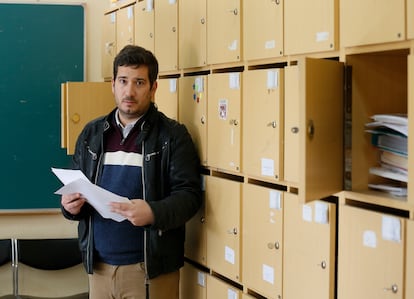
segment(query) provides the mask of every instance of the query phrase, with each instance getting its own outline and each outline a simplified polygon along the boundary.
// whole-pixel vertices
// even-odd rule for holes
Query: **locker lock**
[[[327,265],[326,262],[327,261],[323,261],[319,264],[318,265],[323,269],[325,269]]]
[[[205,124],[206,118],[205,120],[205,116],[202,116],[200,120],[201,124]]]
[[[392,291],[393,293],[397,293],[398,291],[398,286],[395,284],[394,284],[389,288],[385,288],[384,291]]]
[[[238,15],[238,11],[236,7],[235,9],[231,9],[227,11],[231,13],[233,13],[236,17]]]
[[[291,131],[293,134],[297,134],[299,132],[299,128],[297,127],[293,127],[292,126]]]
[[[236,125],[238,125],[238,121],[236,119],[232,119],[229,121],[230,125],[238,126]]]
[[[276,128],[277,126],[277,125],[276,121],[273,121],[267,124],[268,127]]]
[[[229,234],[232,234],[237,235],[237,228],[235,228],[227,230],[228,235]]]
[[[78,123],[80,120],[80,115],[77,113],[76,113],[72,115],[71,120],[73,123]]]
[[[267,245],[268,248],[270,249],[274,249],[278,250],[280,247],[280,246],[279,242],[276,241],[275,243],[269,242]]]

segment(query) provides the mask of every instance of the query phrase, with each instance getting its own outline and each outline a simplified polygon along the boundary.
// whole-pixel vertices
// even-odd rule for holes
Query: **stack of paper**
[[[376,189],[388,192],[395,195],[406,196],[406,184],[408,181],[408,119],[406,114],[379,114],[372,116],[373,121],[366,124],[366,132],[371,133],[371,143],[380,150],[379,160],[378,165],[369,169],[369,173],[392,180],[389,184],[369,184],[370,188]]]
[[[55,194],[66,195],[64,194],[80,193],[86,198],[87,202],[97,210],[102,217],[111,219],[120,222],[126,219],[125,217],[117,213],[111,212],[109,202],[130,202],[128,198],[120,196],[91,183],[87,178],[80,170],[62,169],[52,168],[52,172],[57,176],[64,186],[55,192]]]

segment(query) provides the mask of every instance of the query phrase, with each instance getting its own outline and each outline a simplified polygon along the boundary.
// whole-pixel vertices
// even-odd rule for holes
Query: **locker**
[[[242,74],[238,72],[233,73],[217,73],[209,75],[208,80],[208,119],[209,117],[207,135],[208,141],[207,145],[208,165],[220,169],[235,172],[241,172],[241,167],[240,163],[241,157],[241,87]]]
[[[159,68],[160,72],[170,71],[174,71],[178,69],[178,1],[160,0],[155,2],[155,37],[154,41],[155,45],[155,51],[159,64]]]
[[[414,298],[414,286],[411,282],[413,281],[414,277],[414,254],[413,256],[414,248],[414,220],[407,220],[406,223],[407,227],[406,228],[406,248],[405,253],[406,251],[405,260],[405,298]]]
[[[398,0],[391,2],[384,0],[369,0],[365,1],[351,0],[349,1],[340,1],[340,32],[341,46],[347,47],[389,42],[405,40],[405,0]]]
[[[120,8],[117,12],[117,16],[116,21],[117,22],[116,29],[117,51],[118,52],[125,46],[130,44],[134,44],[134,5],[130,5],[125,7]]]
[[[335,204],[321,201],[315,201],[305,204],[300,202],[298,197],[291,193],[284,193],[284,243],[283,250],[284,254],[283,259],[283,294],[282,298],[290,299],[299,298],[322,299],[331,299],[335,298],[335,271],[336,217],[336,211]],[[297,286],[300,281],[300,287]],[[375,298],[368,296],[367,298]]]
[[[207,277],[207,299],[214,299],[223,298],[234,299],[241,298],[242,292],[241,290],[235,287],[216,277],[210,275],[208,276]]]
[[[207,60],[208,64],[215,64],[241,61],[241,13],[240,0],[209,0],[207,3],[207,16],[208,20],[207,25]]]
[[[278,57],[283,55],[283,1],[275,1],[263,0],[257,1],[243,0],[243,43],[244,59],[249,61],[251,60]],[[260,27],[260,31],[256,29]]]
[[[241,191],[241,185],[239,182],[217,177],[210,176],[206,176],[206,202],[206,220],[205,218],[207,241],[207,267],[214,271],[236,282],[240,282],[241,278],[240,233],[241,209],[240,211]],[[209,298],[221,298],[219,297],[208,297]]]
[[[196,214],[189,221],[186,225],[185,256],[192,261],[204,266],[207,266],[207,240],[205,220],[205,192],[203,192],[203,204]],[[202,176],[204,183],[205,181],[205,176]]]
[[[263,70],[253,70],[245,71],[243,75],[243,173],[262,179],[273,181],[278,181],[283,179],[283,143],[284,121],[283,113],[284,81],[284,69],[265,69]]]
[[[166,78],[164,79],[158,79],[158,85],[157,90],[155,96],[155,102],[158,107],[158,110],[162,112],[171,118],[177,120],[178,118],[178,78]]]
[[[67,154],[70,155],[74,153],[77,138],[84,127],[88,122],[97,117],[108,113],[115,108],[115,103],[112,92],[110,82],[67,82],[61,84],[62,92],[61,103],[62,111],[61,115],[62,127],[62,147],[67,149]]]
[[[407,18],[407,38],[410,39],[414,39],[414,0],[407,0],[406,8]]]
[[[245,183],[243,184],[242,207],[242,274],[244,286],[270,299],[279,299],[282,295],[282,286],[283,280],[282,273],[283,261],[283,192],[260,186]]]
[[[186,262],[180,270],[180,299],[207,299],[207,275],[209,274],[201,270]]]
[[[206,75],[197,76],[179,77],[179,111],[178,116],[181,123],[185,124],[190,133],[197,148],[200,159],[202,165],[207,165],[207,106],[208,84]]]
[[[332,51],[338,49],[338,30],[339,23],[338,16],[339,0],[318,0],[314,1],[300,0],[290,0],[284,2],[284,37],[285,55],[299,54],[326,51]]]
[[[154,53],[155,48],[154,41],[154,24],[155,20],[154,15],[154,6],[153,1],[138,0],[135,5],[134,11],[135,13],[135,25],[134,36],[135,44],[141,46],[150,51]]]
[[[180,0],[179,11],[180,16],[179,21],[180,34],[179,35],[179,67],[182,69],[206,66],[207,62],[207,0],[201,0],[197,1],[189,0]]]
[[[297,64],[285,67],[285,95],[284,158],[285,180],[294,187],[297,183],[299,197],[302,202],[323,198],[342,190],[343,186],[342,176],[343,162],[342,158],[343,144],[343,63],[326,59],[304,58],[298,60]]]
[[[404,283],[403,279],[405,236],[405,220],[395,216],[344,205],[339,206],[338,261],[338,299],[353,298],[357,299],[360,298],[404,298]]]
[[[106,79],[112,78],[113,74],[113,61],[117,53],[116,40],[116,12],[111,12],[104,15],[103,20],[102,33],[103,31],[102,38],[102,44],[103,42],[102,51],[102,77]]]

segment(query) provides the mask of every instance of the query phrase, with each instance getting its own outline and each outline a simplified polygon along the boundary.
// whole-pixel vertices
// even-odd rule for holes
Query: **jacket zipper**
[[[148,258],[147,257],[147,243],[148,233],[147,229],[144,229],[144,260],[145,278],[146,294],[146,298],[149,298],[149,284],[150,284],[149,280],[147,262]],[[143,196],[143,200],[146,201],[146,195],[145,174],[145,162],[142,167],[142,184]],[[146,142],[142,141],[142,153],[145,154],[145,143]],[[145,122],[145,120],[141,125],[141,130],[142,132]]]

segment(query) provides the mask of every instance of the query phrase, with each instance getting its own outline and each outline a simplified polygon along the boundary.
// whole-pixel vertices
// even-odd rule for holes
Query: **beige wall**
[[[0,0],[0,3],[6,3],[49,4],[82,4],[85,8],[85,22],[86,30],[85,34],[86,40],[85,67],[85,81],[103,81],[101,74],[101,47],[102,25],[101,27],[104,12],[110,8],[110,0],[65,0],[61,1],[53,0],[19,0]]]

